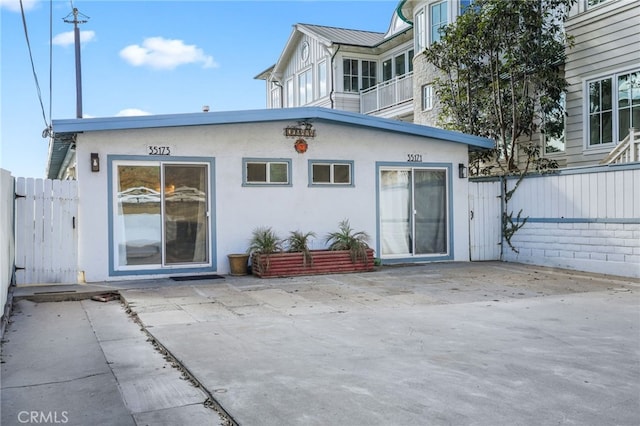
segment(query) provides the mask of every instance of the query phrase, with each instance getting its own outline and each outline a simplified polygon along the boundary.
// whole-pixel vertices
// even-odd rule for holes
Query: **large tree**
[[[496,150],[476,155],[470,159],[470,174],[519,175],[509,191],[504,178],[505,208],[503,215],[503,233],[510,247],[515,250],[511,243],[511,237],[527,220],[520,220],[520,212],[515,223],[506,205],[525,175],[532,170],[543,170],[557,167],[556,163],[540,156],[541,141],[532,141],[532,135],[541,134],[550,137],[560,136],[564,117],[563,94],[567,85],[563,72],[566,48],[568,41],[563,29],[563,22],[570,7],[576,0],[475,0],[454,23],[443,28],[440,41],[434,42],[425,52],[426,57],[439,71],[434,83],[440,106],[440,123],[443,127],[494,139],[496,143]]]

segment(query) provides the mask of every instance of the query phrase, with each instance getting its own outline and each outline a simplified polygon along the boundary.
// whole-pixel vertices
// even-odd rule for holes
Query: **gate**
[[[24,178],[16,178],[16,213],[15,244],[16,284],[65,283],[77,283],[77,200],[77,181]]]
[[[469,181],[469,187],[470,231],[470,261],[500,260],[501,256],[501,186],[500,181],[493,181]]]

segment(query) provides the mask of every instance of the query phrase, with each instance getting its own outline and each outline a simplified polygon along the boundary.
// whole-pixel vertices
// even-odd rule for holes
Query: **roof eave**
[[[269,122],[295,120],[321,120],[348,125],[371,128],[391,132],[430,138],[468,145],[471,149],[494,149],[494,142],[489,139],[448,130],[356,113],[319,107],[299,107],[295,108],[270,109],[162,115],[154,115],[127,117],[111,117],[84,119],[76,119],[54,120],[53,125],[56,136],[81,133],[82,132],[192,126]]]

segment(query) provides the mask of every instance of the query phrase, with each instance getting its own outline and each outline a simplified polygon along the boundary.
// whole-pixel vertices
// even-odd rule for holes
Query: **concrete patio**
[[[370,273],[258,280],[252,276],[176,282],[171,279],[98,283],[91,285],[18,287],[14,291],[14,310],[2,344],[2,425],[48,420],[73,425],[99,424],[174,425],[317,425],[336,424],[359,425],[530,425],[535,424],[636,425],[640,416],[640,281],[500,262],[482,263],[448,263],[380,268]],[[119,293],[122,299],[103,303],[87,299],[98,293]]]
[[[483,263],[448,263],[386,268],[370,273],[260,280],[250,276],[158,286],[154,288],[120,290],[124,301],[153,337],[181,363],[240,425],[396,425],[418,424],[441,425],[529,425],[533,424],[636,425],[640,416],[640,283],[615,277],[496,262]]]

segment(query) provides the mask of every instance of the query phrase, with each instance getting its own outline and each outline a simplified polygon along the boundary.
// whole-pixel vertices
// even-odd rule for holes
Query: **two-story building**
[[[255,77],[266,81],[267,108],[285,108],[307,106],[319,106],[409,121],[413,121],[413,61],[414,53],[413,28],[394,13],[388,31],[383,33],[305,24],[296,24],[277,62]]]
[[[386,34],[303,24],[296,25],[278,61],[255,78],[266,80],[267,108],[316,105],[403,120],[430,126],[438,126],[438,104],[433,81],[438,71],[420,54],[432,43],[439,40],[441,27],[453,22],[472,4],[473,0],[399,0]],[[585,166],[622,161],[638,161],[638,138],[629,128],[640,129],[640,8],[637,0],[578,0],[571,9],[564,29],[573,40],[573,46],[567,47],[566,78],[569,84],[565,97],[566,111],[565,134],[559,138],[545,138],[541,133],[532,137],[542,145],[542,155],[555,160],[563,167]]]

